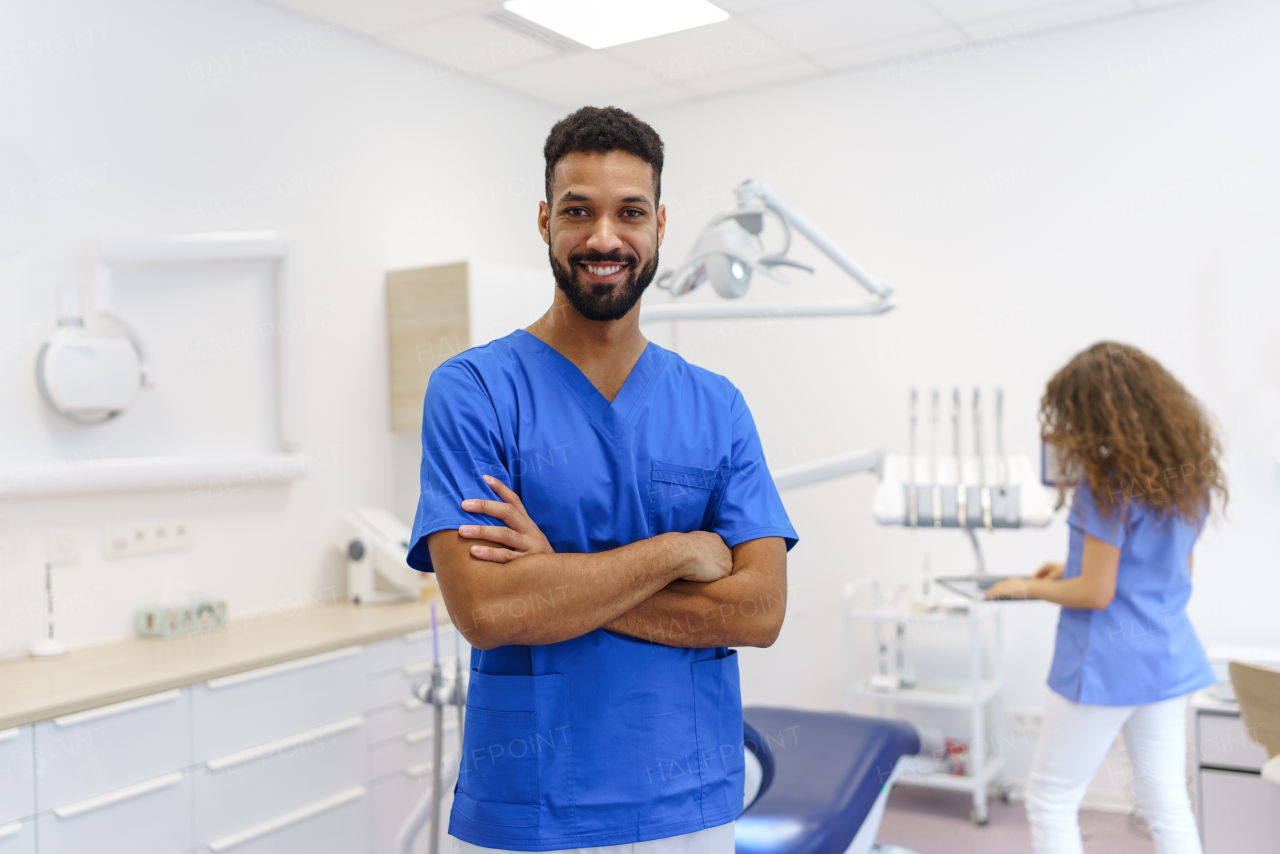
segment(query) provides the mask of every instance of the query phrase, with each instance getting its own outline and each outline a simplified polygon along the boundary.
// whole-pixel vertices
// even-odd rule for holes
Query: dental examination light
[[[99,256],[97,261],[93,304],[89,313],[81,314],[75,290],[64,292],[56,330],[40,348],[36,361],[36,376],[39,392],[49,407],[63,417],[80,424],[100,424],[117,417],[133,403],[141,389],[155,384],[145,345],[129,324],[110,307],[110,272]],[[104,325],[114,327],[116,335],[103,331]]]
[[[780,268],[789,267],[813,273],[811,266],[788,257],[793,241],[792,229],[798,231],[873,295],[873,300],[857,303],[800,304],[768,307],[757,306],[731,311],[709,312],[705,307],[657,307],[642,315],[641,322],[648,320],[701,319],[774,315],[783,309],[801,316],[834,316],[884,313],[894,307],[892,287],[871,276],[819,228],[783,199],[765,182],[749,178],[735,189],[737,206],[713,218],[700,235],[689,258],[682,267],[659,277],[657,285],[680,297],[709,282],[719,297],[732,300],[745,296],[755,273],[785,284],[790,281]],[[761,238],[767,215],[771,215],[781,223],[783,242],[778,252],[768,252]]]
[[[761,180],[749,179],[736,186],[737,206],[713,218],[701,233],[688,260],[677,270],[660,275],[655,284],[671,292],[674,302],[641,309],[640,324],[659,321],[859,316],[883,314],[895,307],[893,288],[869,274],[827,235]],[[792,229],[798,231],[868,291],[874,298],[860,301],[775,303],[771,304],[734,302],[745,295],[756,272],[777,282],[790,283],[780,268],[789,267],[812,273],[814,268],[788,257],[792,242]],[[773,472],[774,485],[783,490],[857,473],[880,471],[884,454],[878,449],[861,449]],[[767,214],[777,219],[783,229],[782,247],[769,253],[761,239]],[[682,306],[674,301],[708,282],[723,301]]]

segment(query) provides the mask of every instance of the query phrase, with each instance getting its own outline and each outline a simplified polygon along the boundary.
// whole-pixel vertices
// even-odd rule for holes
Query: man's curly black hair
[[[552,128],[544,144],[546,200],[551,204],[554,166],[565,156],[573,152],[599,153],[604,154],[614,151],[620,151],[637,156],[652,166],[656,206],[660,195],[661,175],[663,164],[663,142],[652,127],[628,112],[615,107],[587,107],[581,108],[557,122]]]

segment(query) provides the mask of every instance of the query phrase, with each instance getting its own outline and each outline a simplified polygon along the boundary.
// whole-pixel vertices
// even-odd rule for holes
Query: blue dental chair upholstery
[[[736,854],[841,854],[847,850],[866,822],[901,757],[920,752],[919,735],[910,723],[838,713],[825,713],[786,708],[752,707],[744,709],[744,741],[760,762],[762,779],[757,796],[736,821]],[[878,824],[879,812],[872,819]]]

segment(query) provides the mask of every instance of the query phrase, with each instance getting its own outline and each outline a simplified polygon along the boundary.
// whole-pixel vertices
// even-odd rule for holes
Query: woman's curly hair
[[[1128,500],[1142,500],[1155,510],[1198,524],[1210,508],[1213,493],[1217,493],[1225,505],[1229,493],[1220,463],[1222,447],[1201,404],[1157,361],[1132,346],[1104,340],[1078,354],[1048,382],[1039,413],[1043,438],[1056,449],[1063,470],[1087,481],[1100,510],[1107,519],[1114,519]]]

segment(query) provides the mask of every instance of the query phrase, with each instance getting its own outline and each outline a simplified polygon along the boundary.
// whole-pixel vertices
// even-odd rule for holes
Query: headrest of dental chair
[[[904,721],[782,708],[750,707],[743,710],[746,746],[759,759],[764,777],[756,799],[737,820],[735,832],[737,854],[841,854],[849,847],[901,756],[919,753],[920,741],[914,726]]]

